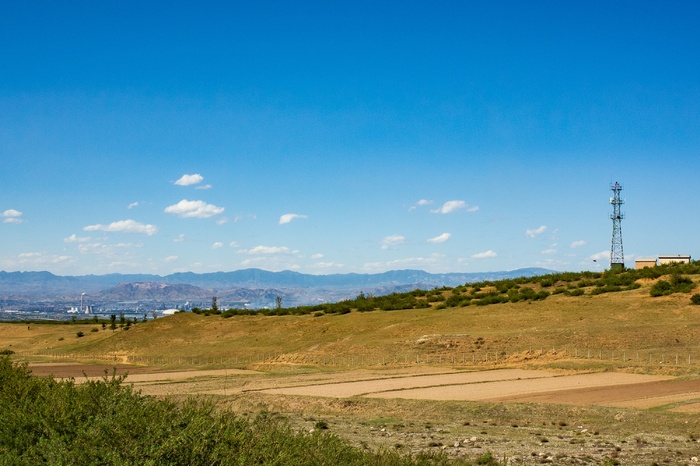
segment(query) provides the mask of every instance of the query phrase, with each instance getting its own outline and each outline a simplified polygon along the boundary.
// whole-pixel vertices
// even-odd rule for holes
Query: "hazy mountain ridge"
[[[216,296],[223,302],[246,304],[259,307],[272,305],[277,295],[282,297],[286,306],[304,305],[353,298],[360,292],[377,295],[446,286],[452,287],[471,282],[547,274],[553,271],[540,268],[526,268],[510,271],[474,273],[455,273],[433,274],[419,270],[399,270],[373,274],[347,274],[313,275],[291,271],[271,272],[259,269],[248,269],[226,272],[202,273],[177,273],[164,276],[144,274],[118,274],[71,276],[60,276],[47,272],[0,272],[0,300],[20,297],[45,300],[50,299],[74,298],[84,293],[92,299],[107,302],[125,301],[173,303],[183,301],[210,303],[212,296]]]

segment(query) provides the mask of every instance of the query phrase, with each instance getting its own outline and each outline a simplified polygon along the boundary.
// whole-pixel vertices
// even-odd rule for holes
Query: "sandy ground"
[[[439,375],[415,376],[354,382],[333,383],[269,389],[262,392],[275,394],[321,396],[342,398],[356,396],[389,399],[393,398],[435,400],[549,403],[575,405],[596,405],[620,407],[650,408],[689,400],[700,399],[700,380],[673,381],[670,377],[620,373],[599,373],[572,375],[558,375],[554,372],[519,370],[495,370],[479,372],[467,372]]]

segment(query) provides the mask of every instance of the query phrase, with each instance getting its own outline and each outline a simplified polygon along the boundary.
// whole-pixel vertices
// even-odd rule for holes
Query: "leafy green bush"
[[[6,355],[0,358],[0,464],[23,465],[45,464],[106,465],[140,464],[149,465],[217,465],[240,464],[310,465],[329,464],[356,465],[444,465],[465,463],[449,459],[443,454],[420,454],[415,457],[400,455],[393,451],[370,452],[356,448],[334,435],[317,431],[312,434],[296,433],[281,417],[268,413],[261,413],[252,420],[238,417],[229,411],[215,409],[214,404],[190,400],[178,405],[168,401],[140,395],[129,386],[122,384],[124,377],[109,377],[76,385],[73,380],[63,381],[32,376],[26,365],[14,365]]]
[[[700,294],[695,294],[691,296],[691,303],[695,305],[700,305]]]
[[[673,273],[669,281],[663,280],[657,281],[650,289],[650,295],[653,297],[668,295],[675,293],[689,293],[694,289],[695,285],[693,281],[689,278],[676,273]]]
[[[667,281],[663,280],[658,280],[650,289],[650,296],[655,297],[672,294],[673,293],[671,283]]]

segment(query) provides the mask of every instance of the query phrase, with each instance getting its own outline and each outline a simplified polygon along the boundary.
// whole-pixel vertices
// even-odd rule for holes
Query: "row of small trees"
[[[353,311],[364,312],[379,310],[387,311],[426,308],[444,309],[450,307],[478,306],[521,301],[540,301],[557,294],[569,296],[593,295],[637,289],[641,286],[637,281],[641,279],[656,279],[665,275],[670,275],[670,280],[660,280],[651,287],[650,292],[651,296],[661,296],[676,293],[689,293],[695,288],[694,281],[682,274],[700,274],[700,264],[696,261],[688,264],[669,264],[638,270],[614,270],[603,272],[564,272],[531,277],[523,277],[493,281],[484,281],[453,287],[444,287],[427,290],[418,289],[411,292],[374,296],[361,293],[355,298],[332,303],[325,303],[312,306],[282,307],[282,298],[277,296],[275,309],[250,310],[246,309],[230,309],[223,311],[219,309],[214,298],[211,309],[193,309],[193,312],[206,315],[216,314],[225,317],[244,315],[261,315],[346,314]],[[691,302],[700,304],[700,295]]]

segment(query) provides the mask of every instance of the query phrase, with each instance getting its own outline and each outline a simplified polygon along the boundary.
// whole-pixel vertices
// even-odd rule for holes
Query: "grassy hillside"
[[[382,299],[408,302],[412,297],[423,302],[417,309],[358,311],[358,302],[376,299],[365,297],[342,304],[343,312],[335,312],[332,308],[283,310],[282,315],[201,315],[185,313],[134,325],[128,330],[104,330],[96,324],[50,325],[0,324],[0,340],[6,348],[29,360],[41,360],[44,355],[66,355],[82,361],[103,357],[173,366],[188,364],[225,365],[253,365],[263,362],[281,365],[312,364],[329,365],[338,364],[467,363],[488,358],[490,362],[510,365],[540,363],[591,364],[590,359],[602,358],[605,365],[639,367],[649,366],[649,354],[653,354],[653,367],[661,356],[682,362],[680,370],[691,371],[700,366],[700,307],[691,303],[691,298],[700,279],[700,275],[679,272],[697,272],[676,267],[618,274],[561,274],[527,279],[475,284],[462,287],[410,293]],[[660,282],[670,283],[680,275],[686,285],[683,291],[652,297]],[[478,301],[489,299],[489,306]]]

